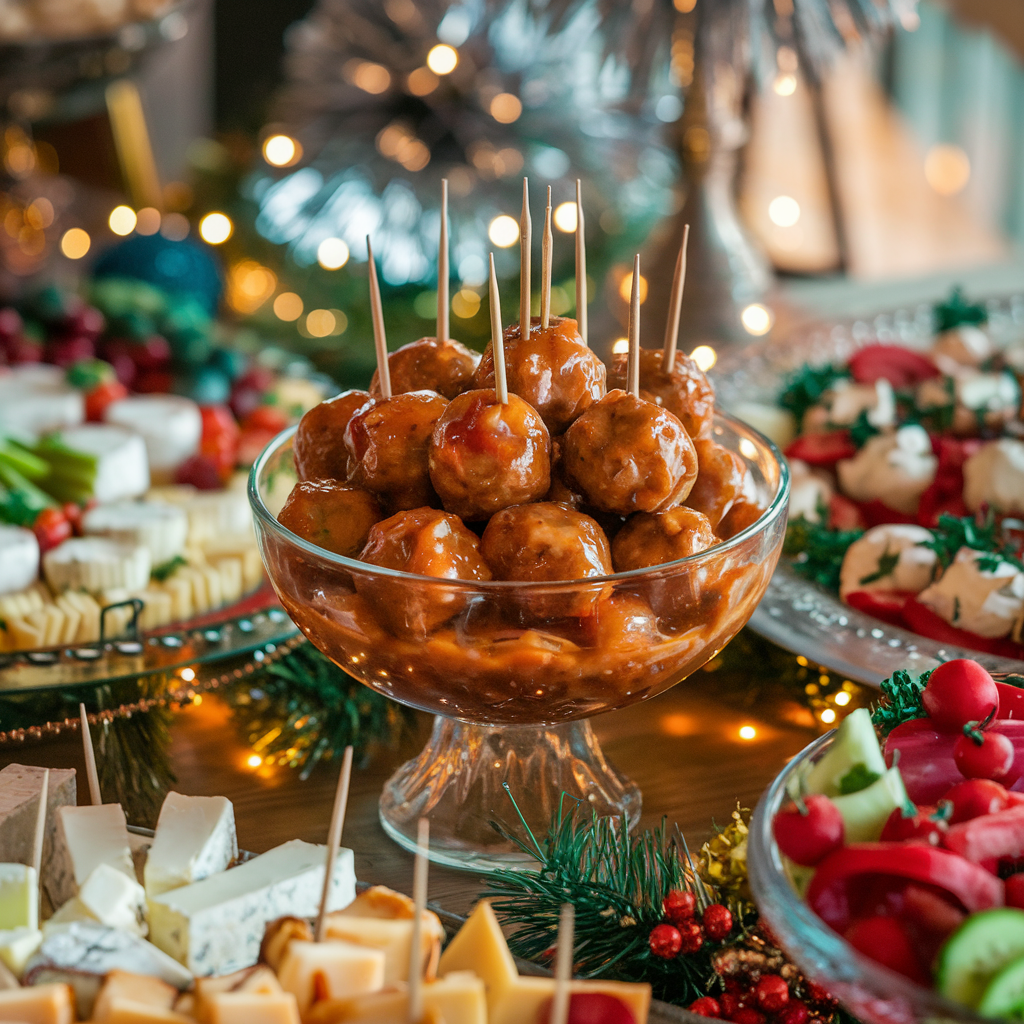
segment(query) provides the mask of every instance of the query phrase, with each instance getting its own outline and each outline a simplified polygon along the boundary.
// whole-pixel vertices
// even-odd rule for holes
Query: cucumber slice
[[[873,842],[880,839],[885,824],[894,809],[908,805],[908,797],[898,767],[894,766],[868,787],[851,794],[832,797],[832,801],[840,811],[844,822],[845,843]]]
[[[985,990],[978,1007],[978,1011],[982,1016],[991,1017],[1020,1019],[1024,1005],[1024,956],[1012,961],[1000,970],[992,979]]]
[[[1024,956],[1024,910],[1013,908],[998,908],[973,914],[948,939],[939,954],[936,976],[937,987],[942,994],[954,1001],[973,1008],[978,1007],[991,981],[1006,966]]]
[[[857,765],[862,765],[869,771],[882,776],[886,771],[885,761],[867,708],[859,708],[848,715],[838,728],[834,741],[826,754],[806,774],[804,791],[808,794],[823,794],[830,797],[839,795],[841,780]]]

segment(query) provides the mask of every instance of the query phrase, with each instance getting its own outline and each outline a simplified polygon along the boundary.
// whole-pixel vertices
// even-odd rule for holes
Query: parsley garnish
[[[858,448],[862,448],[871,438],[881,433],[881,431],[869,422],[867,410],[861,410],[857,419],[849,428],[851,438],[853,442]]]
[[[805,364],[800,370],[790,377],[778,401],[782,407],[792,412],[798,425],[802,422],[804,415],[809,408],[817,404],[825,393],[839,380],[849,378],[850,372],[846,366],[832,364],[816,367]]]
[[[839,795],[847,795],[861,791],[874,783],[881,777],[879,773],[869,769],[864,763],[857,763],[839,780]]]
[[[180,555],[177,555],[152,569],[151,573],[151,577],[158,582],[164,582],[173,575],[180,566],[187,564],[185,558]]]
[[[988,319],[988,314],[984,305],[968,303],[964,298],[961,288],[956,286],[947,301],[936,304],[933,309],[936,332],[942,332],[965,324],[974,325],[986,323]]]
[[[934,550],[941,566],[946,569],[951,565],[960,549],[965,547],[982,554],[976,563],[982,571],[995,571],[1002,562],[1024,570],[1024,566],[1012,544],[1003,539],[1001,526],[997,523],[993,511],[989,511],[983,522],[971,516],[959,518],[944,512],[939,518],[938,525],[931,531],[933,540],[920,542],[921,546]]]
[[[812,523],[802,516],[788,523],[784,552],[793,556],[793,568],[799,575],[832,591],[838,591],[842,564],[847,548],[863,535],[864,530],[832,530],[822,522]]]
[[[891,552],[887,547],[885,551],[880,557],[878,563],[878,567],[876,571],[859,579],[859,585],[865,585],[879,580],[893,573],[899,561],[900,556],[900,552]]]
[[[884,737],[895,727],[907,721],[927,717],[927,713],[922,705],[921,694],[931,674],[930,670],[915,678],[907,670],[899,669],[893,673],[892,677],[881,682],[882,699],[872,710],[872,722]]]

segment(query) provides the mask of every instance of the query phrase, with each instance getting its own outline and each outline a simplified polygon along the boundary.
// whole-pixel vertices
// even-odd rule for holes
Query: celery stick
[[[49,470],[49,464],[44,460],[11,439],[0,437],[0,460],[5,462],[28,479],[39,479],[45,476]]]

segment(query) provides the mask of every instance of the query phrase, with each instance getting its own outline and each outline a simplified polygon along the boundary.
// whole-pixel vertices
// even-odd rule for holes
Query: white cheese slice
[[[54,591],[82,589],[94,594],[107,590],[122,588],[128,591],[143,590],[148,584],[152,565],[149,552],[145,547],[123,545],[102,537],[79,537],[69,539],[43,555],[43,568],[47,582]]]
[[[93,488],[93,497],[99,502],[109,502],[141,496],[148,489],[150,473],[145,443],[139,435],[128,430],[107,424],[89,423],[60,433],[60,440],[66,447],[95,456],[98,460]]]
[[[26,589],[38,579],[40,551],[38,542],[32,530],[0,523],[0,594],[14,593]]]
[[[84,394],[68,384],[63,369],[46,364],[28,364],[0,372],[0,429],[35,438],[49,432],[81,424],[85,418]]]
[[[1011,438],[1003,438],[985,444],[965,461],[963,468],[964,483],[963,494],[964,501],[970,511],[975,512],[987,505],[997,512],[1018,515],[1024,513],[1024,442]]]
[[[149,900],[151,941],[199,975],[232,972],[256,962],[266,923],[282,916],[313,917],[318,910],[323,883],[326,848],[295,839],[233,869],[157,896]],[[337,909],[349,903],[355,896],[354,856],[351,850],[341,849],[334,869],[327,909]]]
[[[55,853],[56,869],[68,879],[62,891],[70,890],[75,896],[99,865],[106,864],[125,874],[130,879],[135,880],[135,875],[125,817],[119,803],[77,807],[61,807],[58,812],[58,827],[59,839]]]
[[[849,593],[857,591],[908,592],[918,594],[931,584],[937,568],[937,557],[934,551],[921,545],[933,539],[931,532],[922,527],[911,524],[885,524],[870,529],[848,548],[843,559],[840,578],[840,596],[844,599]]]
[[[932,452],[930,439],[926,431],[918,425],[907,425],[890,434],[881,434],[871,437],[854,458],[838,461],[837,470],[841,491],[855,500],[867,502],[878,499],[895,511],[912,514],[917,511],[921,495],[933,482],[937,467],[937,458]]]
[[[34,867],[18,863],[0,863],[0,930],[12,930],[22,928],[37,929],[39,924],[38,915],[39,893],[37,876]]]
[[[80,889],[78,900],[97,922],[143,937],[147,934],[146,911],[146,892],[134,878],[129,878],[124,872],[103,862],[94,869]]]
[[[231,802],[222,796],[208,797],[185,796],[172,791],[167,794],[161,809],[154,839],[147,858],[144,873],[146,892],[151,897],[190,884],[227,869],[238,854],[234,816]]]
[[[43,939],[43,934],[38,928],[20,928],[8,931],[0,931],[0,960],[19,980],[24,972],[27,962],[38,949]]]
[[[201,414],[197,403],[181,396],[161,394],[148,394],[128,397],[109,404],[103,416],[106,422],[129,428],[142,436],[148,453],[150,470],[154,480],[158,482],[172,480],[176,469],[187,459],[198,451],[202,430]]]
[[[183,554],[188,530],[188,520],[182,509],[166,503],[124,501],[98,505],[85,513],[82,519],[82,530],[87,535],[102,536],[127,546],[141,546],[148,549],[153,567],[159,566]]]

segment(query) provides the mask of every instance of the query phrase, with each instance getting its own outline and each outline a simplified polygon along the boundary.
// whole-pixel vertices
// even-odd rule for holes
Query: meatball
[[[660,511],[680,504],[688,495],[697,476],[697,458],[693,443],[680,421],[668,411],[620,390],[613,390],[582,414],[565,433],[563,447],[563,464],[567,482],[581,491],[588,503],[601,511],[627,515],[637,511]]]
[[[578,509],[583,502],[583,497],[566,482],[562,466],[562,438],[551,438],[551,458],[550,487],[543,500],[549,502],[557,502]]]
[[[541,416],[526,402],[511,393],[503,406],[493,389],[467,391],[451,401],[435,425],[429,448],[430,479],[445,509],[468,520],[486,519],[501,509],[534,501],[544,496],[550,485],[550,438]]]
[[[504,331],[504,349],[508,389],[524,399],[538,411],[552,434],[560,434],[587,408],[605,394],[605,367],[598,357],[584,344],[578,333],[576,321],[567,318],[551,317],[547,331],[539,327],[539,318],[534,318],[529,338],[523,342],[518,324],[511,325]],[[474,387],[494,389],[495,384],[492,348],[489,343],[474,376]]]
[[[735,453],[707,438],[696,438],[694,442],[698,464],[698,473],[696,481],[686,500],[686,504],[707,516],[712,528],[716,528],[743,491],[746,467],[742,459]]]
[[[452,580],[485,581],[491,579],[491,572],[481,555],[479,539],[454,515],[437,509],[419,508],[401,512],[371,527],[367,542],[359,556],[366,563],[417,575]],[[379,619],[398,635],[421,638],[450,619],[466,606],[466,596],[457,589],[410,580],[375,577],[359,574],[356,578],[356,589],[370,604]]]
[[[293,443],[293,456],[299,480],[347,480],[348,454],[344,439],[346,428],[353,415],[372,399],[366,391],[350,390],[317,404],[300,419]]]
[[[730,539],[756,522],[766,511],[765,507],[754,501],[741,497],[736,501],[717,527],[717,533],[724,540]]]
[[[404,510],[432,504],[436,499],[429,477],[428,446],[435,425],[447,405],[446,399],[432,391],[415,391],[385,399],[374,400],[353,416],[345,432],[345,443],[350,457],[348,481],[379,495],[391,510]]]
[[[719,542],[708,518],[700,512],[684,506],[679,506],[663,512],[651,513],[638,513],[630,518],[616,535],[612,544],[612,559],[616,572],[622,572],[664,564],[696,554]]]
[[[681,353],[676,354],[672,371],[667,374],[662,370],[663,352],[659,349],[640,349],[640,382],[641,396],[673,413],[683,424],[691,438],[707,436],[712,428],[715,394],[704,373],[691,358]],[[619,353],[615,357],[608,371],[608,388],[626,388],[628,353]]]
[[[294,533],[319,547],[347,557],[355,557],[365,545],[370,528],[383,517],[376,498],[367,491],[330,480],[305,480],[297,483],[293,488],[278,516],[279,522]]]
[[[388,359],[392,392],[395,395],[417,390],[433,390],[450,400],[471,387],[474,373],[480,361],[480,354],[451,339],[442,342],[433,337],[426,337],[410,343],[389,354]],[[380,398],[379,374],[375,371],[370,384],[370,395]]]

